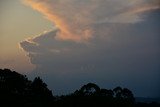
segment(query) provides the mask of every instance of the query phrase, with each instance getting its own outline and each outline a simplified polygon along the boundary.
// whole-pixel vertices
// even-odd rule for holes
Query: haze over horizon
[[[2,0],[0,3],[0,50],[0,68],[10,68],[18,72],[29,75],[29,77],[33,77],[38,76],[42,77],[53,91],[53,94],[60,94],[69,93],[89,82],[93,82],[104,88],[111,88],[118,86],[126,87],[132,90],[135,96],[144,97],[160,97],[160,30],[159,32],[160,24],[160,0],[136,0],[132,1],[124,0],[87,0],[83,1],[79,0],[8,0]]]

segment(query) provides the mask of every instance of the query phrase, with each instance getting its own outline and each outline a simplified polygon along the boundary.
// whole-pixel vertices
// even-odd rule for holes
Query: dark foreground
[[[78,90],[68,95],[57,96],[53,96],[52,91],[48,89],[46,84],[43,82],[41,78],[37,77],[32,81],[28,80],[28,78],[24,75],[22,75],[14,71],[12,71],[8,69],[0,69],[0,107],[52,107],[160,107],[160,104],[155,102],[147,103],[141,103],[135,102],[135,100],[134,96],[130,90],[126,88],[117,87],[112,90],[110,89],[102,89],[94,83],[87,83],[89,84],[83,86]]]

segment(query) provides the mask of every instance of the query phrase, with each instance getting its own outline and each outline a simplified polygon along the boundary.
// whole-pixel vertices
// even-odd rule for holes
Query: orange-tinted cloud
[[[98,0],[100,1],[92,0],[81,1],[77,0],[62,0],[64,1],[58,0],[24,0],[25,4],[26,4],[30,5],[33,9],[37,10],[43,14],[44,14],[46,18],[53,22],[55,25],[59,30],[59,32],[57,32],[57,36],[55,38],[59,40],[72,40],[78,42],[85,42],[90,39],[92,38],[93,31],[92,26],[93,24],[98,23],[134,23],[142,20],[139,14],[145,11],[146,11],[159,8],[159,4],[160,4],[158,0],[134,0],[136,1],[121,0],[115,1],[117,0],[110,1]]]
[[[59,9],[65,5],[62,3],[58,4],[54,4],[55,1],[51,2],[53,1],[48,0],[44,1],[40,0],[25,0],[25,4],[26,4],[30,5],[33,9],[37,10],[46,16],[46,18],[53,22],[55,25],[60,31],[58,32],[57,33],[56,39],[69,40],[73,40],[79,42],[83,40],[89,40],[87,39],[91,38],[92,31],[88,26],[89,21],[88,21],[84,19],[80,19],[81,16],[77,16],[79,15],[77,14],[74,15],[75,12],[68,12],[68,10],[73,11],[70,8],[65,10],[65,8]],[[60,8],[58,7],[56,5],[60,6],[61,7]],[[76,18],[76,22],[75,20]]]
[[[142,20],[139,14],[139,13],[153,9],[155,9],[159,8],[159,4],[158,0],[136,0],[132,1],[124,0],[114,0],[110,1],[106,0],[87,0],[83,1],[77,0],[62,0],[64,1],[58,0],[24,0],[24,3],[31,6],[34,9],[40,12],[45,15],[45,17],[55,24],[55,25],[59,30],[55,38],[59,40],[72,40],[78,42],[86,42],[93,37],[94,29],[93,31],[92,26],[96,23],[134,23]]]

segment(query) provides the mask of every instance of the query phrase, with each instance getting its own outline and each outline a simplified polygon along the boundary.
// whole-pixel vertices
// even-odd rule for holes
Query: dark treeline
[[[68,95],[55,96],[51,93],[53,92],[47,88],[47,86],[40,77],[36,77],[33,81],[29,80],[28,79],[25,75],[20,74],[14,71],[12,71],[8,69],[0,69],[0,107],[12,107],[10,106],[17,107],[160,107],[160,104],[159,104],[155,102],[149,103],[139,103],[135,102],[135,99],[133,94],[129,89],[125,88],[117,87],[112,90],[110,89],[102,89],[97,85],[93,83],[89,83],[83,86],[78,90]]]

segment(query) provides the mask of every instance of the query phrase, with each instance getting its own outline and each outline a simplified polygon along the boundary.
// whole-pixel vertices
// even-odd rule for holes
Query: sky
[[[132,90],[135,96],[144,97],[160,97],[160,34],[159,28],[160,26],[160,0],[136,0],[132,1],[126,0],[13,0],[1,0],[0,3],[0,61],[0,67],[13,69],[21,73],[26,73],[30,77],[41,76],[53,91],[53,94],[64,94],[72,92],[88,82],[93,82],[104,88],[114,88],[118,86],[126,87]]]
[[[22,73],[31,71],[34,67],[35,66],[30,63],[29,59],[22,50],[19,49],[19,42],[25,39],[26,38],[33,37],[33,35],[38,35],[40,31],[41,32],[44,32],[45,30],[52,29],[53,24],[51,23],[47,20],[39,13],[35,11],[34,11],[23,4],[22,1],[18,0],[0,0],[0,50],[1,48],[0,55],[0,67],[3,68],[9,68],[17,71],[24,72]]]

